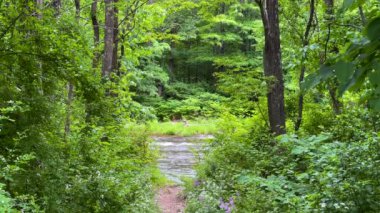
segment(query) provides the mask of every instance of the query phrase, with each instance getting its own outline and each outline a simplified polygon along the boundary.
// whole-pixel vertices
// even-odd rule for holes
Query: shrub
[[[217,94],[207,93],[202,93],[195,96],[191,96],[183,100],[177,100],[173,99],[165,101],[160,102],[156,107],[156,113],[157,117],[161,120],[166,120],[173,119],[171,120],[184,119],[192,119],[200,117],[205,118],[213,118],[219,116],[223,111],[223,105],[228,99]]]
[[[300,138],[295,135],[286,135],[276,139],[269,135],[254,118],[247,122],[241,122],[232,116],[227,116],[220,126],[224,129],[210,145],[210,149],[205,155],[205,160],[198,168],[198,175],[195,187],[187,187],[187,193],[189,198],[188,205],[189,212],[197,212],[197,209],[209,209],[213,212],[227,212],[225,208],[229,199],[233,200],[235,212],[338,212],[378,212],[380,208],[380,182],[378,177],[380,169],[380,149],[379,138],[376,133],[365,133],[361,140],[340,142],[333,139],[338,135],[326,134],[321,134],[317,136],[307,136]]]

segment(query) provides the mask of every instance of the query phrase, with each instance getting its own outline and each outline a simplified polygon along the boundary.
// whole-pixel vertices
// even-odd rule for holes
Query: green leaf
[[[326,141],[330,139],[331,137],[331,135],[329,134],[320,134],[322,135],[315,136],[311,136],[311,137],[307,139],[307,143],[309,144],[313,143],[314,144],[318,144]]]
[[[352,7],[355,2],[355,0],[344,0],[342,8],[344,10],[346,10]]]
[[[369,78],[370,83],[375,87],[380,87],[380,63],[378,63],[374,65],[374,71],[370,73]]]
[[[378,98],[379,99],[374,99],[369,101],[369,104],[372,109],[376,111],[380,112],[380,99]]]
[[[354,91],[360,89],[364,83],[366,78],[366,73],[367,73],[366,69],[360,68],[355,71],[351,80],[349,84],[348,86],[347,84],[347,89],[354,90]]]
[[[342,62],[337,62],[333,67],[336,73],[338,79],[340,83],[344,84],[345,83],[351,78],[354,73],[354,66],[352,63]]]
[[[349,88],[351,80],[355,70],[354,67],[355,66],[351,63],[344,62],[340,61],[341,62],[336,63],[333,67],[335,71],[337,77],[340,84],[339,89],[339,94],[340,96]]]
[[[291,152],[293,155],[298,155],[308,152],[309,150],[308,148],[301,146],[297,146],[293,148]]]
[[[327,66],[323,65],[318,72],[314,73],[311,74],[306,77],[304,82],[301,85],[301,91],[304,92],[305,92],[313,88],[319,84],[323,81],[324,81],[331,77],[333,74],[332,68]]]
[[[365,2],[365,0],[344,0],[341,10],[343,11],[356,9],[358,7],[364,4]]]
[[[368,24],[366,32],[368,38],[372,41],[374,41],[380,39],[380,17],[378,17],[374,19]]]

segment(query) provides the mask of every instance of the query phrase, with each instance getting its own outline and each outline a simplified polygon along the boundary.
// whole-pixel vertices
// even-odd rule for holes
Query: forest
[[[73,213],[78,212],[189,213],[318,212],[380,212],[380,0],[0,0],[0,213],[26,212]],[[185,161],[194,162],[188,169],[190,176],[179,176],[177,181],[169,178],[162,166],[171,157],[176,159],[184,157],[183,151],[164,155],[157,144],[166,149],[185,146],[193,137],[202,138],[202,142],[194,142],[198,150],[188,148]],[[182,164],[171,160],[180,170]]]

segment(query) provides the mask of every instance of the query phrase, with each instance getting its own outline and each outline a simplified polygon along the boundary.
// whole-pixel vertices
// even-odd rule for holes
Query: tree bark
[[[114,18],[113,37],[113,48],[112,65],[112,70],[117,72],[118,68],[119,70],[118,55],[118,44],[119,40],[118,36],[119,32],[119,28],[118,23],[119,23],[118,18],[118,10],[117,5],[115,5],[113,6]],[[118,0],[114,0],[114,4],[118,2]]]
[[[78,20],[79,22],[80,15],[80,11],[81,9],[80,4],[80,0],[75,0],[76,15],[77,22]]]
[[[53,0],[53,2],[52,2],[54,9],[55,7],[56,13],[58,16],[60,14],[60,10],[62,6],[62,4],[61,0]]]
[[[42,17],[42,12],[43,8],[44,0],[36,0],[36,5],[38,10],[37,11],[37,16],[40,20]]]
[[[99,23],[97,17],[97,6],[98,0],[93,0],[91,7],[91,17],[93,29],[93,33],[94,33],[93,37],[94,41],[94,50],[93,63],[93,68],[99,67],[98,66],[100,56],[100,54],[98,49],[100,41],[100,36]]]
[[[54,8],[56,13],[55,12],[56,19],[59,15],[60,13],[60,10],[62,6],[61,0],[53,0],[52,3],[52,4]]]
[[[365,26],[367,24],[367,20],[363,10],[363,7],[361,6],[360,5],[358,9],[359,11],[359,15],[360,15],[363,26]]]
[[[114,41],[114,33],[115,21],[113,0],[105,0],[105,22],[104,43],[104,53],[102,71],[102,76],[106,78],[108,77],[109,78],[112,71],[113,65]]]
[[[274,82],[268,87],[268,92],[267,96],[268,104],[268,112],[271,131],[276,135],[286,134],[286,126],[285,122],[286,118],[285,114],[284,91],[284,84],[281,60],[280,31],[279,27],[278,6],[278,0],[256,0],[260,7],[262,19],[264,27],[265,38],[264,59],[264,72],[265,76],[270,78],[274,78]]]
[[[309,20],[308,20],[303,39],[302,38],[302,43],[304,48],[308,45],[309,45],[310,36],[310,32],[312,25],[314,16],[315,8],[315,0],[310,0]],[[303,115],[303,108],[304,96],[301,92],[299,96],[298,107],[298,115],[297,120],[295,126],[295,131],[298,131],[302,123]],[[301,70],[299,80],[299,86],[301,89],[301,84],[303,81],[305,76],[306,66],[305,62],[307,59],[307,52],[306,52],[302,55],[301,64]]]
[[[74,87],[72,83],[70,81],[67,85],[67,90],[68,92],[66,104],[66,116],[65,121],[64,136],[64,140],[66,143],[68,135],[70,135],[71,129],[71,120],[72,108],[72,104],[74,96]]]
[[[328,44],[330,40],[331,34],[331,27],[332,23],[334,20],[334,0],[324,0],[326,5],[326,13],[325,11],[328,30],[328,32],[325,44],[325,50],[324,55],[325,59],[324,60],[324,64],[327,60],[328,50]],[[331,98],[333,110],[334,110],[335,114],[339,114],[341,113],[343,104],[340,101],[336,95],[336,86],[333,84],[327,84],[328,88],[329,94]]]

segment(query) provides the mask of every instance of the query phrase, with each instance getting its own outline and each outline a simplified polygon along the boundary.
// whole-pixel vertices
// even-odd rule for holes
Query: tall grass
[[[159,122],[155,121],[148,124],[148,127],[152,135],[170,135],[185,136],[189,136],[203,134],[212,134],[216,133],[219,129],[217,125],[218,121],[217,119],[212,119],[208,120],[193,120],[185,122],[183,121],[179,121]]]

